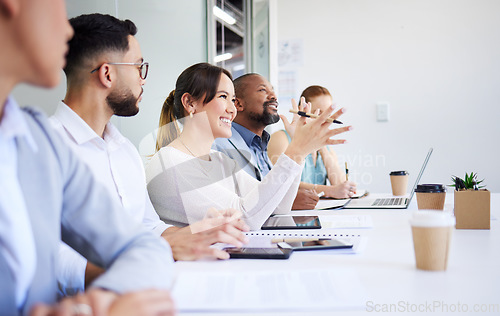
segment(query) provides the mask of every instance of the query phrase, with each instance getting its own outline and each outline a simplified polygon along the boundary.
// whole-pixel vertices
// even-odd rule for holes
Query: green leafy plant
[[[480,184],[485,180],[477,180],[477,173],[472,172],[469,174],[465,173],[465,179],[456,176],[452,176],[452,180],[454,184],[450,185],[451,187],[455,187],[455,190],[459,191],[460,190],[478,190],[485,187],[486,186],[480,186]]]

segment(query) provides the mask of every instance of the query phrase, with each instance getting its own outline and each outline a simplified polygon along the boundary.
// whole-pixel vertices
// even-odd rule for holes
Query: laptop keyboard
[[[387,198],[383,199],[376,199],[372,205],[373,206],[389,206],[400,205],[404,205],[406,198]]]

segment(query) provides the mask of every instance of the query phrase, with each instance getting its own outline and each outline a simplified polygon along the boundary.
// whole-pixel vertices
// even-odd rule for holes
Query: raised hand
[[[298,163],[302,163],[303,159],[311,152],[317,150],[326,145],[345,144],[345,139],[330,139],[334,136],[352,129],[352,126],[348,126],[334,129],[329,129],[331,124],[326,121],[329,117],[334,120],[340,117],[345,111],[343,108],[333,114],[334,109],[332,105],[315,119],[312,119],[307,122],[305,117],[300,117],[297,122],[295,129],[295,133],[290,144],[285,152],[286,155]],[[300,111],[310,112],[310,104],[306,104],[303,107],[302,102],[299,106]]]
[[[286,131],[292,139],[295,132],[295,128],[297,123],[300,116],[297,114],[293,114],[293,117],[292,122],[289,122],[286,116],[281,114],[280,113],[280,117],[284,125]],[[297,103],[295,99],[291,100],[293,110],[298,111],[298,107]],[[300,103],[305,102],[305,98],[303,96],[300,101]]]

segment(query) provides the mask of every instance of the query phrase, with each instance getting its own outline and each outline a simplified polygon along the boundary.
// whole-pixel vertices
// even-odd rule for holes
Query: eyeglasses
[[[141,63],[105,63],[105,64],[114,65],[127,65],[138,66],[139,71],[141,79],[145,80],[147,76],[149,67],[149,63],[147,62],[143,62]],[[101,64],[103,65],[101,65],[90,72],[91,73],[93,73],[100,69],[104,64]]]

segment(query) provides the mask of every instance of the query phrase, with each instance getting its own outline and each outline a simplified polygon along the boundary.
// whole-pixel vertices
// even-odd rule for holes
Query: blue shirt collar
[[[257,146],[259,146],[261,151],[267,151],[267,147],[269,142],[270,136],[268,132],[264,130],[263,133],[262,137],[256,134],[239,124],[232,121],[232,125],[236,131],[240,134],[247,145],[250,148]]]

